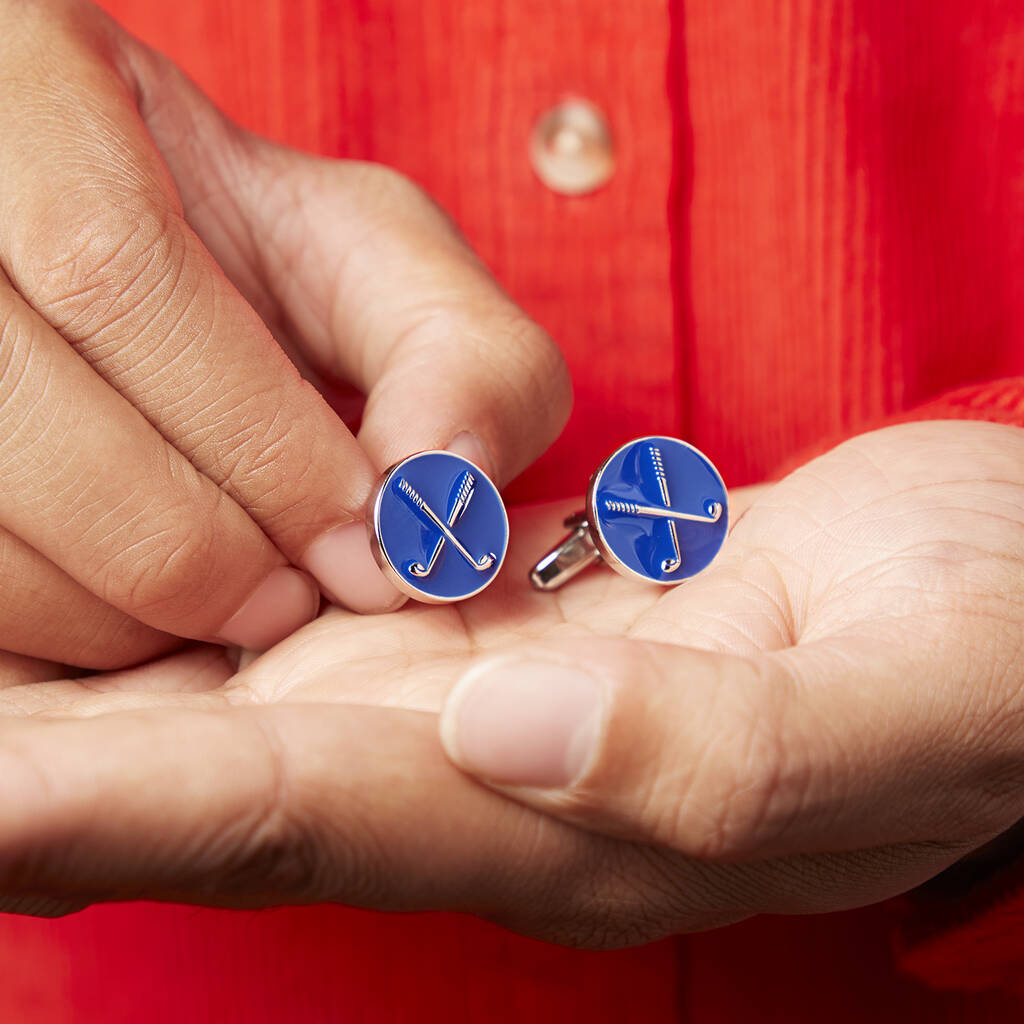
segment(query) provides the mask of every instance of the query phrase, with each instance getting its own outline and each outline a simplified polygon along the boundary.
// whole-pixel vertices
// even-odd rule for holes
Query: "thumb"
[[[736,727],[754,720],[743,708],[768,686],[752,660],[621,638],[585,638],[531,646],[529,651],[483,660],[464,675],[449,696],[441,718],[441,738],[451,759],[461,768],[526,803],[592,829],[643,841],[658,841],[699,856],[719,853],[724,842],[722,808],[735,822],[742,812],[729,791],[746,790],[748,802],[757,797],[740,772],[756,776],[776,773],[766,762],[772,752],[759,741],[769,730]],[[733,721],[727,733],[719,725],[726,716]]]
[[[238,196],[279,304],[294,327],[300,349],[326,377],[355,385],[367,398],[358,439],[374,463],[384,467],[420,449],[449,448],[475,462],[503,486],[547,449],[563,428],[571,407],[571,384],[561,352],[546,332],[512,301],[474,253],[452,222],[413,181],[386,167],[349,161],[317,160],[250,137],[248,146],[254,171]]]
[[[956,732],[939,715],[922,716],[920,697],[905,666],[875,643],[854,652],[837,643],[814,645],[749,658],[623,638],[588,637],[541,645],[474,664],[452,690],[441,718],[441,736],[448,755],[459,767],[521,802],[578,825],[610,835],[664,845],[693,857],[725,860],[850,849],[890,843],[965,839],[965,821],[976,831],[998,831],[1008,808],[997,809],[990,797],[961,771],[964,751],[949,739]]]

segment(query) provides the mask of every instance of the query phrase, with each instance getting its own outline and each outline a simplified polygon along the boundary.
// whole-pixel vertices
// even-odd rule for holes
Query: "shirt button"
[[[530,156],[533,169],[542,182],[554,192],[566,195],[580,195],[594,191],[608,182],[615,170],[614,146],[609,124],[600,109],[588,101],[580,99],[569,99],[553,107],[540,116],[533,129],[530,145]]]

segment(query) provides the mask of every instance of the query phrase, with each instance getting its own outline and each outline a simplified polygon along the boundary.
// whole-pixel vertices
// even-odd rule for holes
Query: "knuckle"
[[[549,419],[554,432],[563,426],[572,404],[572,386],[568,368],[561,351],[549,335],[521,310],[489,287],[463,292],[457,305],[446,302],[425,303],[387,352],[382,375],[393,392],[406,389],[410,382],[434,378],[460,380],[471,378],[475,387],[466,391],[484,399],[481,404],[499,417],[512,417],[511,428],[519,425],[523,409],[529,410],[532,420],[539,416]]]
[[[628,855],[620,854],[606,858],[606,864],[591,873],[589,884],[579,887],[560,923],[571,945],[578,948],[597,950],[609,950],[628,947],[655,941],[677,930],[677,915],[672,908],[678,898],[676,892],[664,893],[653,891],[634,864],[632,850]]]
[[[162,199],[136,192],[115,195],[101,204],[71,192],[42,213],[33,240],[28,291],[35,307],[72,341],[109,328],[152,300],[166,301],[182,268],[186,251],[180,218]]]
[[[405,208],[411,205],[424,205],[433,210],[440,210],[426,191],[408,176],[390,166],[371,162],[355,162],[349,165],[349,173],[356,177],[359,188],[356,193],[379,208]]]
[[[530,916],[513,918],[506,914],[501,922],[559,944],[590,950],[610,950],[648,943],[673,934],[699,927],[709,912],[699,905],[688,882],[685,859],[663,849],[602,838],[593,838],[548,879],[540,892],[541,899],[529,900]]]
[[[461,232],[453,219],[428,191],[408,176],[390,166],[366,161],[348,161],[342,168],[350,199],[352,216],[372,232],[398,228],[405,237],[444,239],[449,242],[457,241],[459,247],[469,251]]]
[[[207,622],[223,604],[222,554],[223,538],[218,536],[218,506],[228,498],[218,490],[211,501],[191,502],[184,499],[148,516],[142,523],[138,511],[122,515],[107,515],[91,523],[80,538],[82,545],[100,553],[101,559],[91,572],[101,596],[146,622],[157,623],[170,630],[180,626],[187,632],[195,632],[199,623]],[[211,628],[220,625],[220,621],[210,621]],[[132,505],[145,508],[144,500]]]
[[[215,415],[206,414],[201,430],[191,432],[182,449],[187,453],[214,453],[215,463],[209,471],[212,478],[226,489],[277,542],[289,546],[303,538],[324,516],[322,472],[336,459],[330,434],[324,429],[322,400],[313,385],[296,377],[272,395],[264,391],[224,405]]]
[[[185,530],[170,525],[162,531],[152,530],[133,545],[130,557],[119,556],[110,571],[121,576],[126,599],[131,608],[142,617],[161,621],[190,618],[192,613],[199,611],[205,603],[200,597],[213,589],[210,573],[214,550],[211,532],[201,527]]]
[[[275,894],[301,902],[326,899],[331,891],[335,867],[315,829],[310,826],[311,816],[305,812],[297,795],[301,788],[284,744],[270,720],[258,713],[251,716],[255,738],[262,748],[264,769],[254,813],[231,846],[217,882],[218,892],[243,898],[258,895],[262,900]]]

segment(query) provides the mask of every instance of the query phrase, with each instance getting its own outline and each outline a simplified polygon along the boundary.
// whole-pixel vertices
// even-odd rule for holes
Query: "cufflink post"
[[[537,589],[543,591],[553,591],[568,582],[589,566],[601,560],[601,555],[592,538],[590,528],[584,513],[580,512],[566,519],[563,525],[571,530],[557,545],[537,562],[529,573],[530,582]]]

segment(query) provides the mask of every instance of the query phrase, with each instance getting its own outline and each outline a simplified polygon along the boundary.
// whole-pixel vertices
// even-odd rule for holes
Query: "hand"
[[[0,648],[95,669],[134,663],[178,645],[175,637],[207,638],[262,649],[315,615],[319,598],[306,570],[328,596],[360,612],[393,608],[402,600],[372,562],[362,519],[371,486],[383,466],[418,449],[453,446],[504,483],[531,462],[557,435],[569,410],[570,392],[562,360],[550,340],[502,293],[443,214],[411,182],[380,166],[314,159],[252,137],[223,117],[175,67],[131,38],[93,5],[72,0],[0,0],[0,353],[0,553],[6,574],[0,597]],[[325,389],[343,381],[368,396],[358,442],[316,389],[301,377],[285,350]]]
[[[525,583],[527,567],[556,537],[566,506],[529,509],[515,517],[508,568],[489,591],[464,605],[362,619],[335,611],[297,633],[231,680],[223,662],[196,651],[170,664],[77,683],[38,683],[2,691],[8,710],[38,719],[7,722],[1,747],[7,797],[0,832],[2,887],[9,895],[82,900],[139,896],[238,905],[330,899],[369,906],[471,910],[528,933],[580,945],[612,947],[761,913],[820,912],[877,901],[917,884],[1011,825],[1023,812],[1020,654],[1024,600],[1024,430],[978,423],[929,423],[892,428],[856,438],[765,491],[736,519],[749,494],[731,494],[734,528],[717,562],[703,576],[668,592],[594,569],[555,595],[534,594]],[[465,768],[484,773],[494,793],[451,768],[439,751],[437,715],[447,698],[443,719],[447,747]],[[95,716],[86,721],[39,721],[40,713]],[[597,712],[584,700],[597,687]]]

